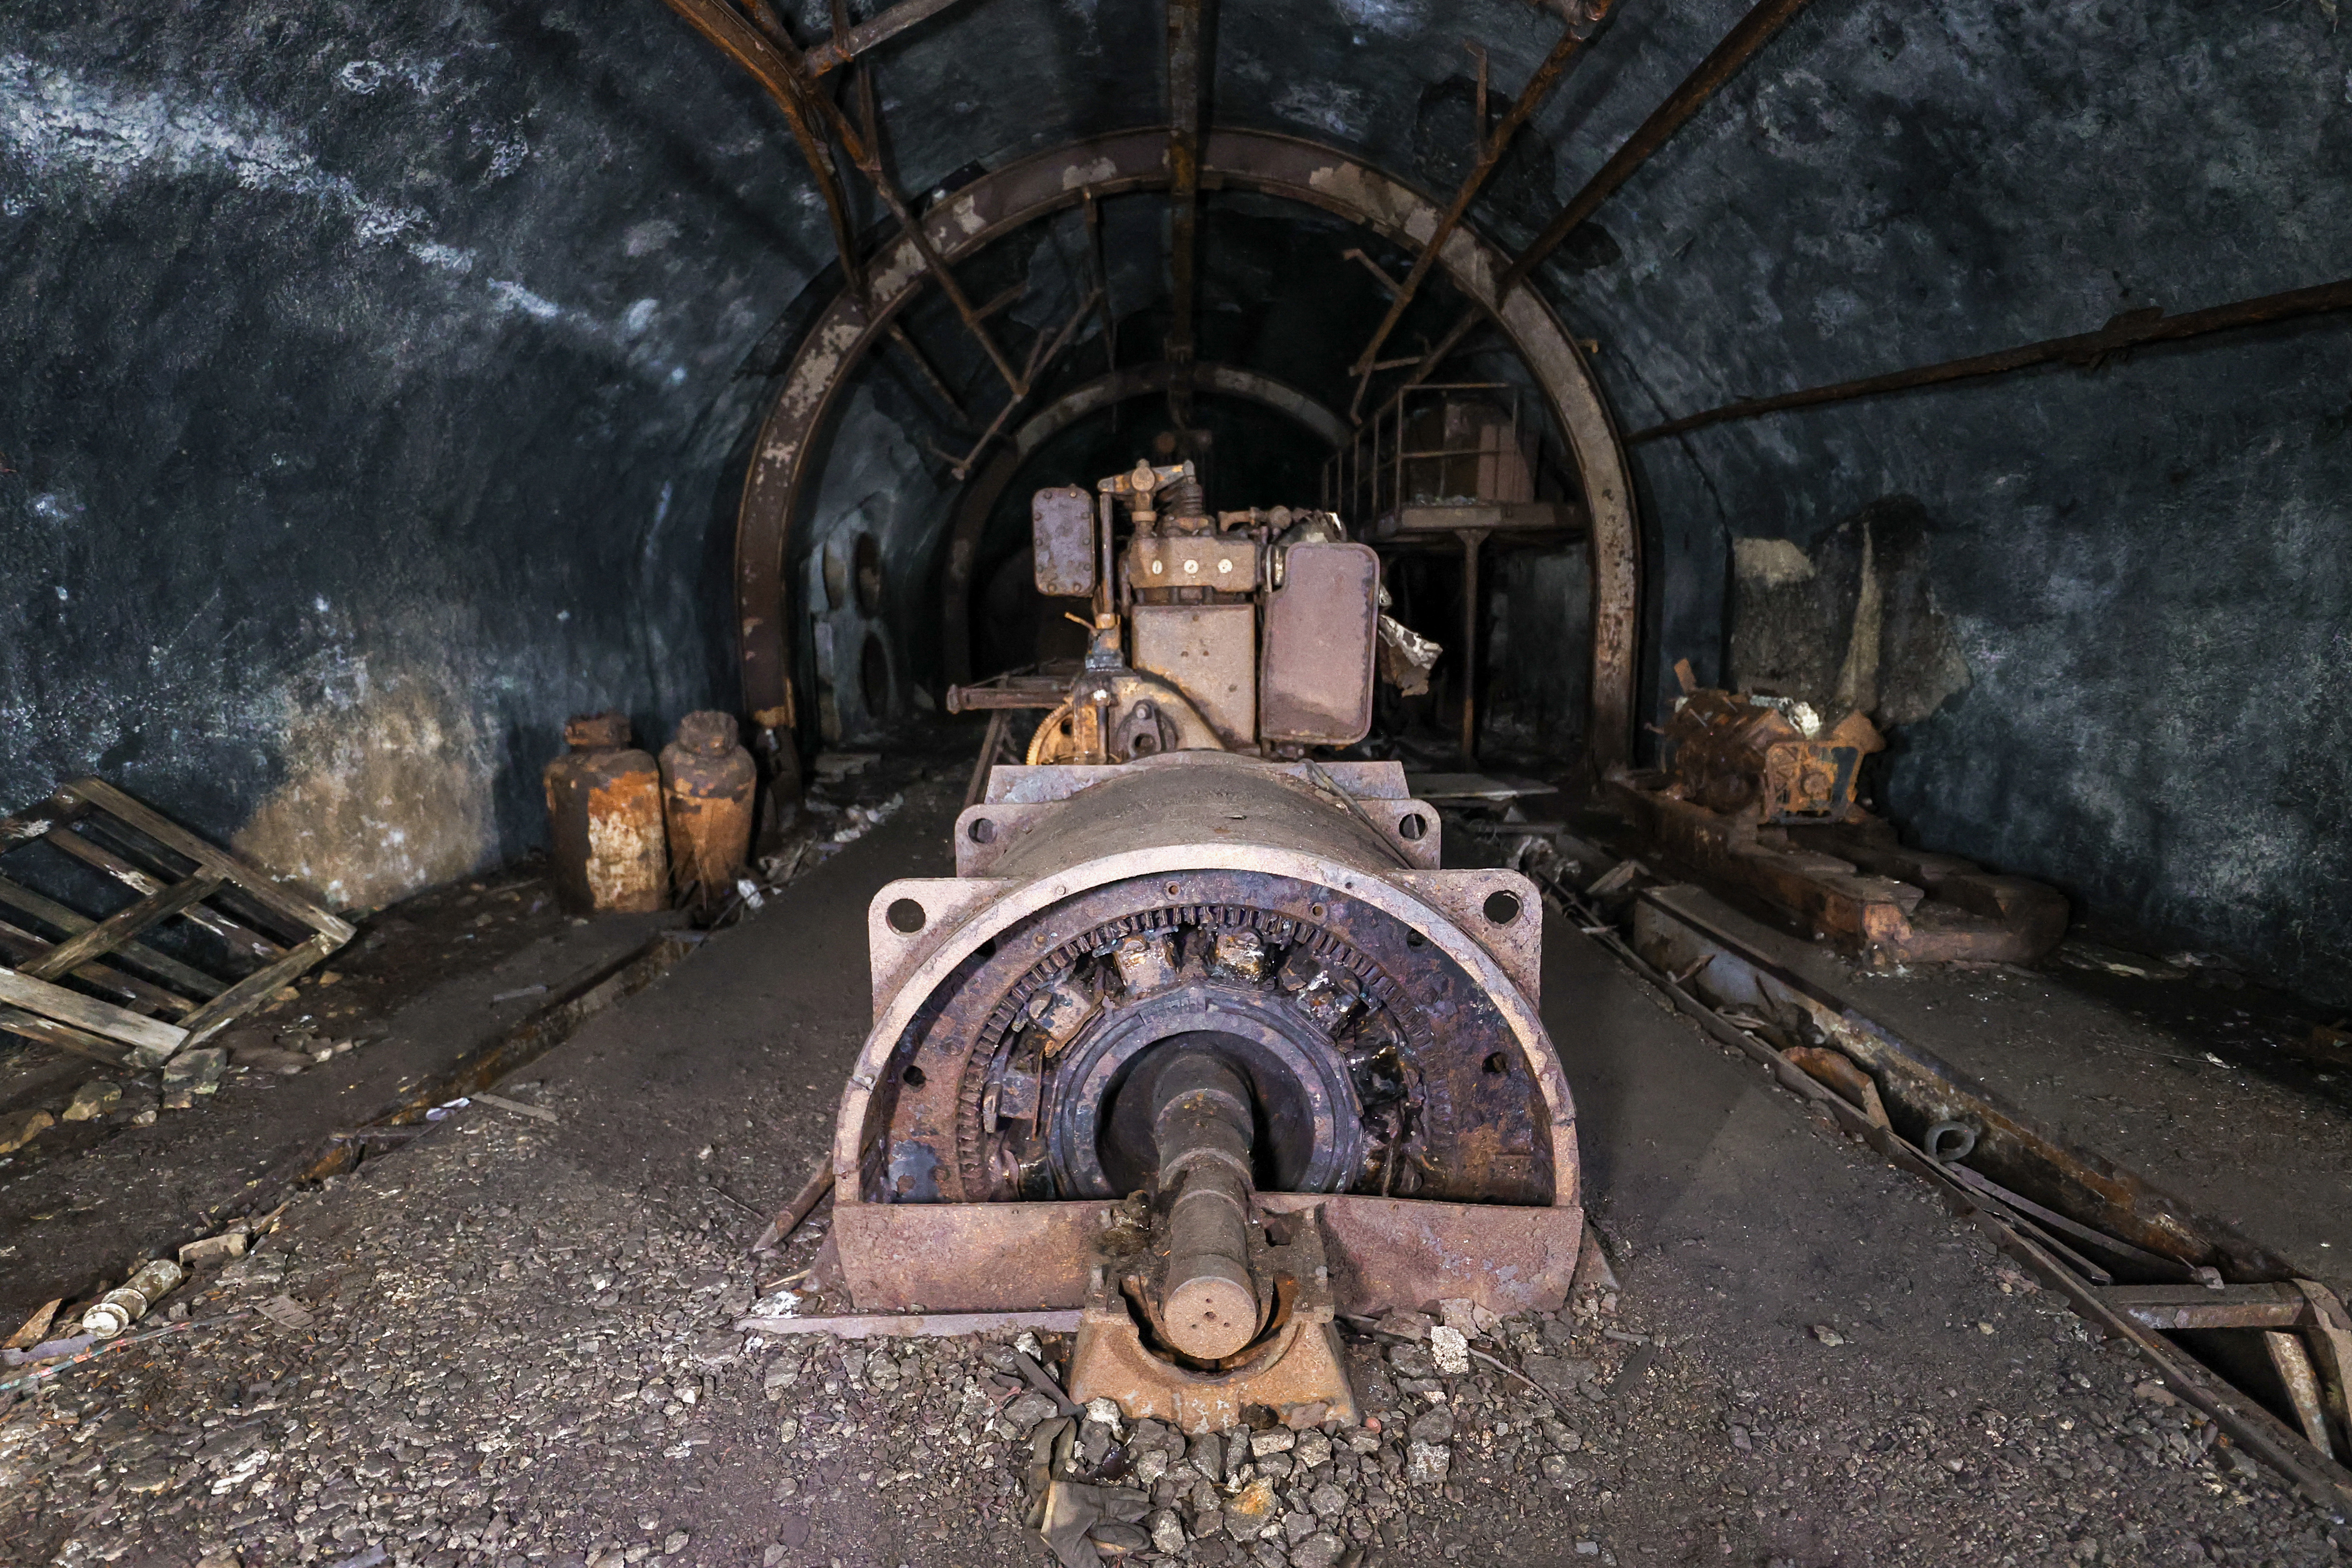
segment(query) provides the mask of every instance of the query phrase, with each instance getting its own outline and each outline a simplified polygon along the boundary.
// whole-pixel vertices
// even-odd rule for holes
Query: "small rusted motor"
[[[1354,1411],[1333,1317],[1466,1298],[1497,1313],[1562,1303],[1581,1239],[1572,1100],[1536,1008],[1542,917],[1536,888],[1513,870],[1439,868],[1439,816],[1409,794],[1400,764],[1307,756],[1310,710],[1339,745],[1369,703],[1377,574],[1347,544],[1291,542],[1283,587],[1265,590],[1281,543],[1266,513],[1236,514],[1226,531],[1157,524],[1148,512],[1125,557],[1138,574],[1223,580],[1160,602],[1122,587],[1134,610],[1193,615],[1259,645],[1252,704],[1190,689],[1177,652],[1151,677],[1129,666],[1114,599],[1099,593],[1095,655],[1074,679],[1029,699],[1076,721],[1059,732],[1084,759],[997,766],[956,825],[957,877],[890,883],[869,911],[876,1022],[842,1103],[835,1149],[837,1260],[861,1310],[1080,1310],[1071,1391],[1198,1432],[1230,1425],[1256,1405],[1304,1424]],[[1108,501],[1092,539],[1040,536],[1040,563],[1114,559]],[[1171,718],[1141,746],[1116,746],[1135,701]],[[1102,491],[1148,496],[1190,476],[1139,469]],[[1282,639],[1318,627],[1313,658]]]

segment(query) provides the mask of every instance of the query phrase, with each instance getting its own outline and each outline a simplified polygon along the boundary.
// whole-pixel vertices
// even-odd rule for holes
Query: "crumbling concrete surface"
[[[66,1563],[674,1565],[853,1568],[1049,1561],[1027,1525],[1030,1447],[1053,1403],[1028,1395],[999,1342],[769,1341],[731,1325],[809,1260],[824,1210],[779,1259],[753,1268],[747,1246],[821,1155],[837,1087],[866,1024],[862,908],[887,877],[935,871],[956,802],[937,787],[680,970],[604,1016],[500,1092],[556,1120],[477,1103],[414,1146],[301,1199],[248,1257],[200,1270],[180,1298],[196,1321],[286,1296],[311,1316],[299,1330],[255,1314],[142,1344],[69,1370],[0,1413],[0,1532],[12,1560]],[[1544,987],[1579,1089],[1595,1216],[1615,1246],[1621,1291],[1587,1294],[1569,1311],[1350,1348],[1364,1425],[1179,1445],[1164,1430],[1082,1423],[1069,1436],[1116,1505],[1097,1535],[1141,1561],[1334,1568],[1340,1563],[2336,1563],[2352,1538],[2213,1442],[2130,1357],[2101,1344],[1934,1206],[1919,1187],[1807,1121],[1795,1103],[1657,1005],[1570,931],[1554,936]]]

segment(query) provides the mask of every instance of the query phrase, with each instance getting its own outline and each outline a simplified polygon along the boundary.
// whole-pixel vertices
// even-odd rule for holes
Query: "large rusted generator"
[[[1032,512],[1039,592],[1090,601],[1090,650],[1076,678],[1015,677],[955,691],[953,708],[1045,709],[1023,765],[999,765],[955,826],[956,877],[890,883],[869,911],[875,1025],[841,1104],[835,1146],[835,1246],[844,1280],[859,1310],[941,1312],[1081,1309],[1069,1392],[1203,1432],[1266,1405],[1297,1423],[1355,1415],[1333,1316],[1466,1299],[1497,1313],[1561,1304],[1582,1232],[1573,1106],[1538,1011],[1541,910],[1535,887],[1509,869],[1440,869],[1440,816],[1408,793],[1400,763],[1317,759],[1369,733],[1379,616],[1379,560],[1328,514],[1275,510],[1209,514],[1190,463],[1038,493]]]

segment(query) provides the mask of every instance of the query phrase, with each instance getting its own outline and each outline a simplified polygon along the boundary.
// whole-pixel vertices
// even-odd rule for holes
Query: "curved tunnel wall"
[[[691,706],[736,701],[724,574],[742,450],[802,324],[833,292],[824,219],[770,104],[658,5],[282,9],[231,0],[93,20],[59,4],[13,7],[0,33],[0,777],[12,804],[94,770],[355,905],[473,868],[539,838],[536,776],[569,710],[615,702],[654,731]],[[2345,683],[2352,337],[2338,321],[2250,332],[2038,374],[1717,427],[1632,449],[1646,529],[1643,691],[1659,701],[1677,657],[1715,679],[1765,656],[1835,666],[1851,647],[1866,534],[1888,643],[1925,649],[1882,791],[1923,841],[2055,880],[2128,931],[2231,954],[2317,992],[2344,990],[2328,957],[2352,944]],[[2344,270],[2352,45],[2313,6],[2234,16],[2080,5],[1916,8],[1816,0],[1538,274],[1629,429],[1722,402],[2070,332],[2146,303],[2180,310],[2330,279]],[[1213,119],[1329,142],[1439,193],[1467,165],[1475,37],[1507,91],[1549,47],[1553,23],[1514,1],[1307,0],[1219,15]],[[1157,6],[972,0],[885,49],[877,71],[896,166],[909,191],[1080,136],[1159,120]],[[1535,120],[1472,217],[1505,245],[1524,241],[1738,18],[1738,5],[1627,6]],[[845,517],[887,496],[892,538],[923,542],[949,487],[919,442],[840,436],[823,507]],[[931,541],[888,563],[890,601],[918,629]],[[922,396],[894,383],[873,421],[916,430]]]

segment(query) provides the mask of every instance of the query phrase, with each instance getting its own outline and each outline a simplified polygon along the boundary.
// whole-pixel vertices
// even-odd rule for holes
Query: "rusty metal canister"
[[[749,752],[740,744],[737,721],[730,714],[702,710],[684,717],[660,760],[669,848],[676,885],[681,893],[698,884],[706,900],[730,887],[748,855],[752,828],[757,769]]]
[[[667,906],[667,861],[658,768],[653,756],[633,747],[629,721],[618,711],[572,717],[564,727],[570,752],[549,763],[544,778],[551,827],[551,863],[559,897],[570,908],[585,912],[651,912]]]

